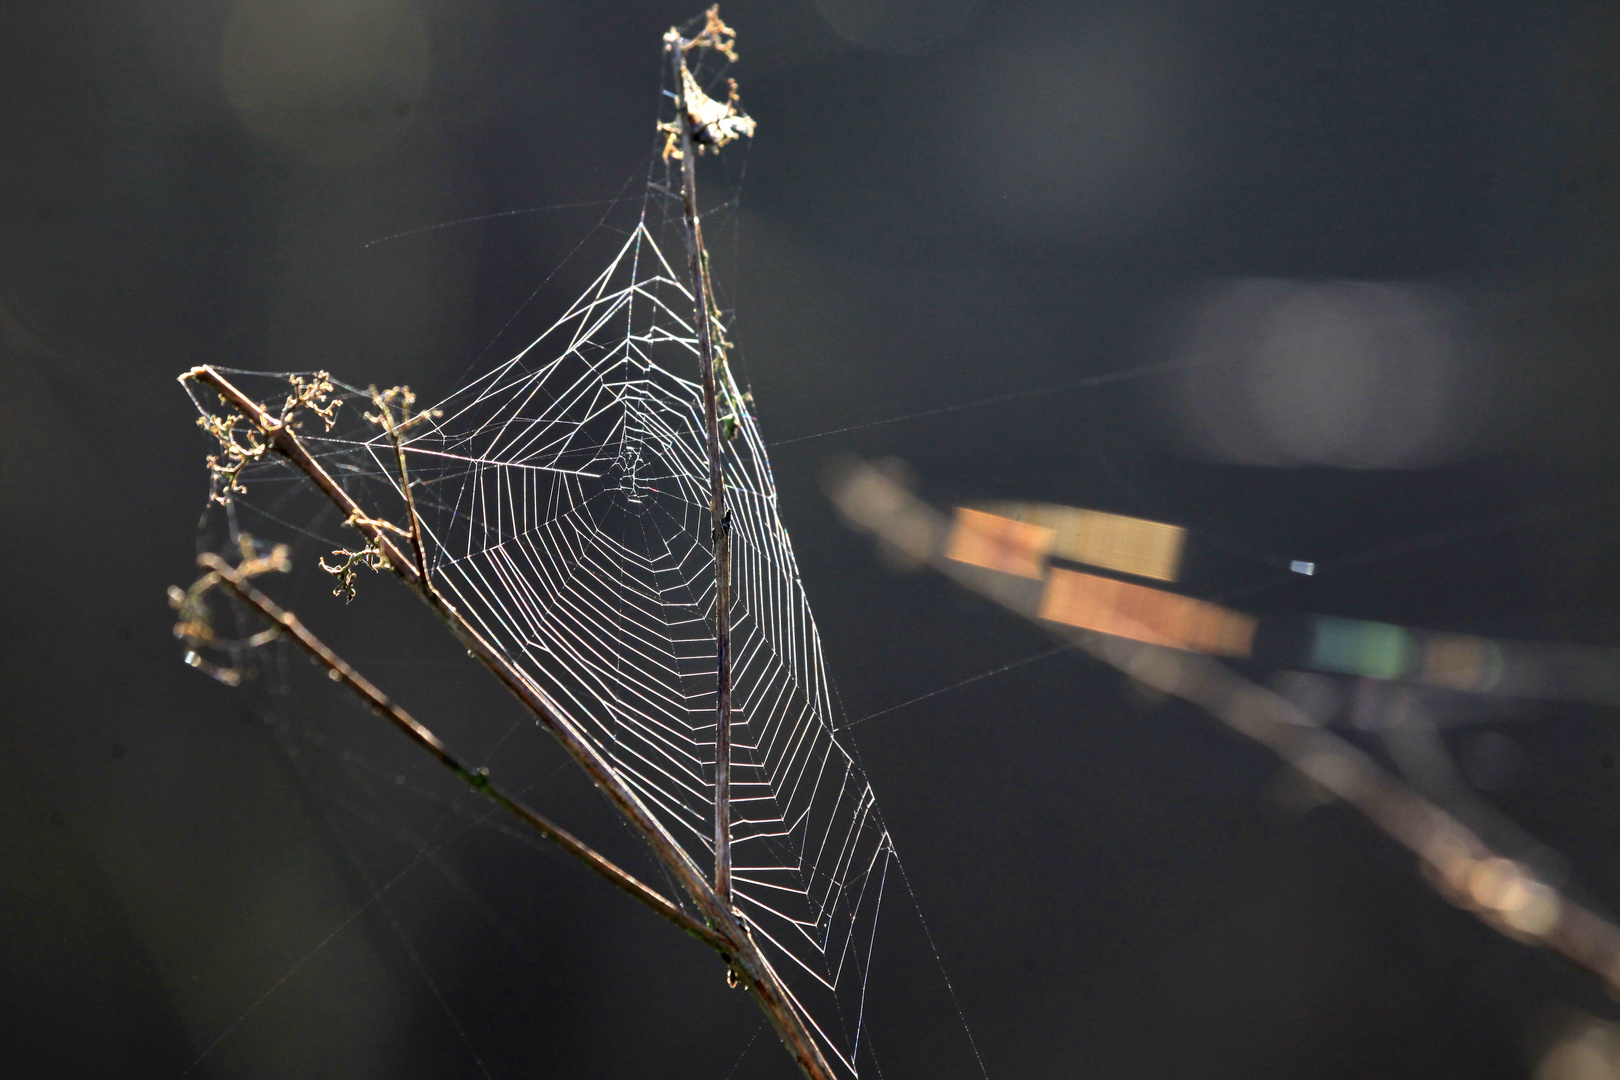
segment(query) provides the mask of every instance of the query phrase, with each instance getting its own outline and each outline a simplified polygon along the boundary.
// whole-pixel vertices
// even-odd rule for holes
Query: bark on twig
[[[712,530],[716,567],[717,729],[716,733],[714,867],[715,890],[723,902],[731,904],[730,811],[731,702],[730,597],[730,518],[725,488],[718,402],[714,328],[711,320],[712,290],[706,269],[706,256],[697,204],[696,161],[692,113],[688,99],[688,84],[693,83],[685,64],[685,50],[690,44],[673,30],[666,37],[666,48],[671,58],[678,97],[677,106],[683,183],[682,192],[689,276],[696,312],[696,326],[704,400]]]

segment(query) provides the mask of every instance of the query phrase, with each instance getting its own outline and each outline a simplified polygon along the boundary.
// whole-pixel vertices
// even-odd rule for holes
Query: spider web
[[[424,524],[432,538],[431,572],[442,591],[571,711],[576,723],[701,866],[712,861],[715,714],[714,579],[701,386],[679,373],[698,370],[692,298],[645,225],[641,223],[588,293],[535,345],[436,406],[444,415],[406,443],[412,471],[438,497]],[[861,937],[875,926],[889,844],[866,780],[834,734],[821,645],[777,505],[776,491],[757,425],[744,407],[724,456],[734,543],[733,855],[736,897],[752,929],[801,976],[793,989],[807,1018],[846,1065],[856,1052],[828,1023],[825,997],[854,982],[858,1001]],[[740,406],[743,392],[722,366],[722,399]],[[382,470],[390,448],[373,439],[369,450]],[[554,358],[531,362],[552,341],[564,347]]]
[[[716,712],[715,583],[702,394],[691,293],[666,252],[676,222],[667,189],[655,184],[607,266],[555,323],[520,352],[437,403],[403,438],[434,586],[554,700],[699,866],[712,866]],[[720,364],[720,400],[735,432],[722,448],[731,517],[733,670],[732,841],[735,903],[831,1061],[858,1076],[869,969],[894,851],[866,778],[838,734],[820,638],[802,585],[760,431],[735,376]],[[306,419],[304,443],[369,513],[402,512],[403,496],[392,442],[362,419],[371,395],[340,383],[338,425],[329,431]],[[267,459],[241,474],[250,491],[287,470]],[[216,412],[210,395],[193,389],[200,411]]]

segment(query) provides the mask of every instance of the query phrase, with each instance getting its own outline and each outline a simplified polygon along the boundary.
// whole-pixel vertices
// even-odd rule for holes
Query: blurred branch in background
[[[1325,729],[1291,701],[1250,681],[1209,655],[1247,656],[1255,625],[1253,618],[1166,592],[1058,568],[1031,576],[1032,553],[1048,542],[1036,531],[983,522],[984,514],[961,514],[955,524],[914,494],[889,470],[850,457],[831,462],[824,477],[828,494],[848,523],[876,536],[881,546],[906,562],[929,567],[1065,639],[1145,685],[1196,704],[1232,729],[1270,748],[1329,796],[1341,799],[1418,857],[1427,878],[1444,898],[1511,938],[1552,948],[1600,976],[1611,989],[1620,990],[1620,930],[1601,915],[1570,898],[1529,865],[1502,855],[1454,815],[1398,778],[1339,735]],[[1411,746],[1403,750],[1405,761],[1421,769],[1430,759]],[[1401,664],[1391,675],[1412,670]]]
[[[983,509],[958,508],[942,553],[951,561],[1045,582],[1038,618],[1130,639],[1285,668],[1299,668],[1372,679],[1401,681],[1448,691],[1528,699],[1620,704],[1620,649],[1512,641],[1407,628],[1388,623],[1322,615],[1250,615],[1165,591],[1047,564],[1061,559],[1137,576],[1175,582],[1186,535],[1180,527],[1079,508],[1014,503]]]

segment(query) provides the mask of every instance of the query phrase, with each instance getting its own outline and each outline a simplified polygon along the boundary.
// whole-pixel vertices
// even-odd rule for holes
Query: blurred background
[[[1590,974],[1496,934],[1434,896],[1407,856],[1342,807],[1311,808],[1270,753],[1072,653],[1049,655],[1051,640],[937,577],[888,565],[830,510],[817,478],[834,452],[901,458],[935,504],[1014,499],[1077,505],[1170,522],[1190,530],[1184,592],[1260,614],[1321,613],[1500,638],[1620,646],[1620,355],[1620,9],[1604,3],[1368,3],[731,0],[722,12],[740,34],[742,100],[760,133],[705,174],[740,199],[714,252],[742,379],[752,388],[837,692],[986,1076],[1620,1076],[1620,1011]],[[460,825],[423,848],[414,759],[378,733],[376,797],[341,806],[311,782],[286,733],[363,726],[368,718],[331,688],[310,687],[279,717],[181,664],[163,589],[191,581],[208,448],[174,376],[194,364],[329,371],[350,383],[410,384],[431,401],[548,324],[597,269],[568,262],[610,198],[644,183],[658,113],[662,31],[698,11],[652,3],[450,4],[427,0],[65,0],[0,8],[0,508],[6,584],[0,735],[0,1050],[7,1076],[791,1076],[790,1062],[712,957],[554,854]],[[1480,794],[1561,855],[1570,889],[1604,912],[1620,906],[1620,744],[1613,707],[1490,698],[1450,703],[1444,742]],[[378,580],[347,610],[311,579],[299,613],[430,725],[474,708],[507,709],[419,606]],[[949,1002],[916,1007],[898,990],[879,1038],[885,1075],[978,1075]],[[582,831],[617,827],[566,772],[532,801]],[[1250,668],[1334,717],[1366,687]]]

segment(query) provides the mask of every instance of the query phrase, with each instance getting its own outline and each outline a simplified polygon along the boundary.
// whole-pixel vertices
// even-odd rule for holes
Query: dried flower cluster
[[[740,137],[752,137],[757,123],[738,108],[738,88],[735,79],[728,79],[729,92],[727,100],[722,102],[709,97],[696,82],[685,63],[684,54],[698,48],[712,49],[734,63],[738,58],[735,50],[736,32],[720,19],[717,5],[707,10],[705,27],[691,39],[683,38],[677,29],[672,28],[665,36],[666,47],[680,50],[682,57],[680,67],[681,97],[692,139],[700,154],[708,147],[719,148]],[[663,154],[665,161],[682,159],[683,122],[679,119],[658,124],[658,130],[667,135]]]
[[[222,416],[206,414],[198,418],[197,425],[220,442],[220,452],[207,456],[207,467],[214,481],[211,499],[222,504],[229,503],[231,494],[246,492],[239,475],[247,465],[262,458],[268,449],[262,431],[239,412],[231,411]],[[334,425],[336,412],[342,401],[330,398],[335,389],[327,372],[316,372],[308,379],[296,374],[288,377],[294,391],[288,395],[281,411],[280,421],[282,425],[296,428],[299,410],[305,410],[321,418],[328,431]]]
[[[200,655],[203,649],[234,653],[266,644],[278,636],[279,631],[272,628],[253,635],[244,640],[228,640],[220,637],[214,627],[206,596],[219,584],[219,575],[210,571],[186,589],[171,585],[168,591],[169,605],[177,612],[179,620],[173,628],[174,636],[186,642],[190,648],[184,658],[186,662],[227,685],[239,685],[242,675],[236,667],[214,664]],[[287,545],[278,543],[266,554],[260,554],[254,539],[245,532],[237,536],[241,559],[236,569],[242,576],[249,579],[271,572],[287,572],[292,568]]]

